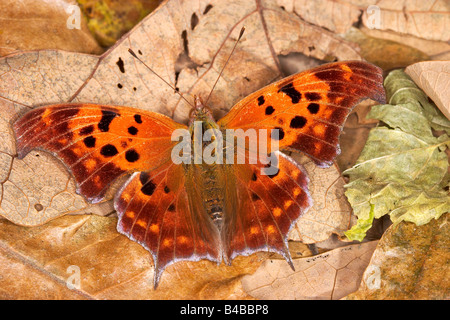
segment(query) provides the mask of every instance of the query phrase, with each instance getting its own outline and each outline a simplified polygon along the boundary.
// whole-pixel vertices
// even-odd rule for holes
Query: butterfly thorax
[[[195,186],[199,193],[205,207],[205,210],[216,226],[220,229],[222,225],[224,203],[225,185],[223,167],[222,162],[217,160],[220,154],[216,153],[220,148],[220,144],[221,135],[218,124],[214,120],[210,109],[204,106],[200,98],[196,98],[196,107],[191,110],[190,119],[191,146],[193,158],[191,164],[192,176]]]

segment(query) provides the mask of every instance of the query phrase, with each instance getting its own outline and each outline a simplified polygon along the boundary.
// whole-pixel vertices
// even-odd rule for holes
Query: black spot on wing
[[[267,115],[271,115],[275,110],[272,106],[268,106],[267,108],[266,106],[265,113]]]
[[[151,196],[154,192],[156,188],[156,186],[151,180],[147,180],[144,185],[140,189],[142,193],[148,196]],[[142,172],[141,174],[141,182],[142,180]]]
[[[303,128],[307,122],[307,119],[305,117],[301,116],[295,116],[295,117],[291,119],[290,126],[292,128],[296,129]]]
[[[84,137],[83,141],[86,147],[90,148],[94,148],[95,147],[96,139],[96,138],[92,136],[89,136],[85,138]]]
[[[321,99],[321,97],[320,93],[314,92],[306,92],[305,95],[306,99],[310,101],[317,101]]]
[[[102,155],[105,157],[112,157],[119,153],[118,152],[117,148],[113,145],[112,144],[109,144],[105,145],[101,148],[100,153]]]
[[[107,132],[109,131],[109,127],[113,119],[117,116],[119,116],[119,114],[113,111],[106,110],[102,110],[102,117],[98,125],[99,130],[103,132]]]
[[[320,108],[320,105],[316,103],[310,103],[307,108],[311,114],[317,114]]]
[[[135,113],[134,118],[136,122],[136,123],[141,124],[142,122],[142,120],[141,115],[137,114],[136,115]]]
[[[292,103],[296,104],[297,103],[300,101],[301,97],[301,93],[295,89],[293,83],[288,83],[288,84],[280,88],[278,92],[282,92],[289,96],[291,99]]]
[[[257,100],[258,100],[258,105],[260,106],[264,104],[265,102],[264,96],[262,95],[260,96],[259,96]]]
[[[84,127],[80,130],[79,134],[83,136],[88,135],[89,135],[94,131],[94,127],[93,125],[89,125],[89,126]]]
[[[138,153],[133,149],[131,149],[127,151],[126,150],[125,157],[128,162],[136,162],[140,157]]]
[[[136,127],[132,126],[131,125],[128,129],[128,133],[132,135],[136,135],[138,131],[138,129]]]

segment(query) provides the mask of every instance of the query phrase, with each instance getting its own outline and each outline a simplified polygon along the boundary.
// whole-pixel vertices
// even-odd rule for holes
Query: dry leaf
[[[449,299],[450,295],[450,255],[449,251],[450,243],[449,239],[450,226],[448,221],[449,215],[447,214],[440,218],[420,227],[412,223],[403,222],[388,229],[380,241],[363,276],[363,280],[359,290],[345,298],[349,299]]]
[[[359,20],[364,4],[355,5],[350,1],[322,0],[309,1],[307,0],[277,0],[278,4],[284,8],[289,12],[294,12],[307,22],[320,26],[339,34],[345,33],[351,26]],[[369,0],[367,5],[376,1],[371,1]]]
[[[222,76],[209,102],[217,117],[224,115],[235,102],[266,84],[282,76],[277,55],[286,55],[292,52],[302,52],[320,59],[333,56],[340,60],[361,58],[352,44],[323,29],[309,24],[280,8],[275,1],[253,2],[238,0],[224,2],[219,0],[200,4],[192,0],[181,1],[168,1],[139,24],[110,50],[100,57],[57,51],[30,52],[8,57],[0,61],[1,78],[0,85],[0,138],[3,143],[0,150],[3,171],[0,176],[2,184],[2,201],[0,205],[0,214],[19,224],[36,225],[72,211],[84,212],[103,211],[103,209],[89,204],[74,193],[74,187],[69,174],[50,157],[39,151],[30,154],[22,160],[15,158],[15,142],[10,125],[17,115],[36,105],[64,102],[91,102],[114,105],[127,105],[158,112],[171,116],[177,121],[186,121],[189,107],[165,84],[131,56],[127,51],[130,47],[160,75],[179,89],[181,93],[206,96],[228,56],[242,25],[246,25],[246,32]],[[32,175],[34,171],[44,174],[44,168],[55,168],[50,177],[41,180]],[[189,59],[190,63],[180,68],[182,57]],[[110,205],[105,205],[107,214],[112,209]],[[51,205],[61,210],[52,210]],[[39,161],[30,160],[38,156]],[[112,188],[110,199],[115,192]]]
[[[450,43],[441,41],[428,40],[409,35],[402,34],[387,30],[370,29],[363,26],[360,29],[363,33],[367,35],[375,38],[388,40],[403,44],[421,51],[427,55],[433,60],[450,60]]]
[[[300,241],[304,243],[314,243],[328,239],[333,234],[340,236],[344,236],[344,232],[356,223],[356,219],[348,202],[344,194],[344,181],[336,164],[326,169],[317,167],[310,159],[303,155],[293,154],[292,157],[299,163],[303,165],[309,176],[314,181],[310,184],[309,189],[313,202],[313,206],[304,214],[299,219],[289,234],[289,239]]]
[[[4,56],[22,50],[57,49],[87,53],[98,54],[102,53],[103,49],[99,46],[91,34],[82,15],[78,16],[76,1],[72,0],[56,0],[52,1],[32,0],[24,0],[20,1],[8,0],[2,0],[0,3],[0,56]],[[67,25],[79,25],[79,28],[68,29]]]
[[[218,265],[210,261],[204,260],[197,262],[181,262],[167,267],[157,291],[153,289],[153,268],[150,256],[144,248],[116,231],[117,218],[113,217],[85,216],[67,216],[56,219],[42,226],[30,228],[15,225],[4,219],[0,219],[0,279],[0,298],[11,299],[201,299],[240,299],[251,298],[239,288],[239,278],[255,271],[266,256],[265,253],[235,259],[232,266]]]
[[[425,62],[420,62],[407,67],[405,71],[414,81],[433,101],[447,118],[450,119],[450,61],[423,61]]]
[[[447,0],[425,1],[397,0],[383,0],[379,1],[372,1],[376,11],[368,10],[363,11],[362,21],[365,26],[371,28],[375,27],[382,30],[392,30],[399,33],[408,34],[429,40],[446,41],[450,41],[450,8]],[[375,19],[378,19],[379,25],[375,25]]]
[[[355,28],[351,28],[345,35],[345,38],[358,44],[361,49],[361,55],[368,61],[377,65],[385,70],[389,70],[402,67],[405,67],[415,62],[426,60],[429,60],[429,56],[419,50],[400,43],[389,40],[382,39],[369,36]]]
[[[245,292],[254,297],[260,299],[340,299],[358,288],[364,270],[368,264],[374,250],[377,242],[375,241],[361,244],[352,245],[332,250],[322,254],[307,258],[295,259],[294,262],[295,272],[282,260],[266,260],[254,274],[243,277],[242,281],[242,285]]]

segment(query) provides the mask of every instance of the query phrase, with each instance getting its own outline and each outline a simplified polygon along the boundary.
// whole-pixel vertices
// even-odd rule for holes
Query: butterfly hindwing
[[[259,251],[269,251],[281,254],[291,265],[291,260],[287,245],[287,237],[290,229],[301,215],[311,206],[312,202],[308,190],[308,179],[304,169],[289,157],[278,151],[275,153],[277,161],[275,171],[270,173],[266,171],[268,164],[260,161],[253,163],[239,164],[228,168],[230,175],[234,175],[236,183],[232,188],[227,190],[227,198],[225,202],[224,218],[224,226],[227,228],[222,230],[222,236],[224,251],[224,259],[229,262],[238,255],[247,255]],[[236,207],[226,207],[234,193],[237,194],[238,199]]]
[[[31,149],[38,148],[48,151],[59,157],[74,176],[77,183],[78,192],[94,203],[101,200],[110,184],[121,175],[128,172],[148,170],[159,165],[170,158],[170,153],[175,142],[171,142],[171,133],[177,128],[187,128],[167,117],[159,114],[132,108],[117,107],[89,104],[63,104],[35,108],[17,120],[14,124],[19,158],[23,158]]]
[[[218,122],[222,128],[233,129],[240,128],[245,129],[268,129],[268,139],[277,139],[281,150],[299,150],[310,156],[320,166],[330,166],[333,160],[340,152],[338,141],[340,132],[347,117],[354,106],[363,99],[369,98],[381,102],[385,102],[385,94],[382,84],[382,70],[370,63],[359,61],[349,61],[326,64],[304,72],[285,78],[266,87],[248,96],[236,104],[225,117]],[[272,136],[270,129],[278,129],[278,136]]]
[[[119,217],[118,230],[143,246],[152,254],[155,267],[154,285],[157,286],[162,272],[171,263],[181,260],[192,260],[208,259],[219,263],[222,259],[219,233],[206,213],[200,199],[195,192],[195,187],[192,182],[186,181],[187,171],[182,165],[176,165],[170,160],[157,168],[148,172],[142,172],[133,174],[128,181],[118,193],[115,202],[115,207]]]

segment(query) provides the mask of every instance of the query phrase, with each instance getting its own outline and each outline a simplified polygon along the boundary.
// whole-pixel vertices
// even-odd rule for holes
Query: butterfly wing
[[[222,259],[219,232],[207,214],[195,185],[190,177],[192,172],[181,165],[176,165],[170,160],[159,167],[148,172],[135,173],[116,195],[115,206],[119,217],[118,230],[143,246],[151,252],[155,266],[154,286],[157,286],[163,270],[169,265],[180,260],[189,260],[194,261],[202,259],[207,259],[220,263]]]
[[[265,170],[268,165],[257,161],[254,165],[248,162],[227,167],[227,176],[231,177],[234,182],[226,191],[226,197],[224,213],[224,225],[222,230],[223,252],[224,260],[229,263],[236,255],[247,255],[259,251],[269,251],[281,254],[293,268],[287,244],[287,236],[290,230],[302,213],[306,212],[312,203],[308,190],[308,179],[304,169],[292,159],[283,153],[275,151],[276,161],[273,165],[279,168],[269,174]],[[233,201],[234,197],[238,201]]]
[[[24,115],[14,123],[19,158],[23,158],[30,150],[36,148],[48,151],[61,159],[75,178],[77,185],[77,192],[92,202],[99,202],[112,182],[122,174],[137,171],[146,171],[159,166],[170,157],[172,148],[177,142],[171,141],[172,132],[177,128],[187,128],[162,115],[137,109],[89,104],[62,104],[35,108]]]
[[[279,129],[278,142],[281,150],[297,150],[303,152],[313,159],[321,167],[330,166],[334,158],[340,153],[339,142],[339,136],[346,118],[354,106],[363,99],[369,98],[384,103],[386,98],[382,83],[383,78],[381,69],[369,63],[360,61],[349,61],[326,64],[315,68],[286,78],[272,84],[250,95],[236,104],[227,115],[217,123],[223,128],[232,129]],[[270,140],[270,130],[268,130]]]

